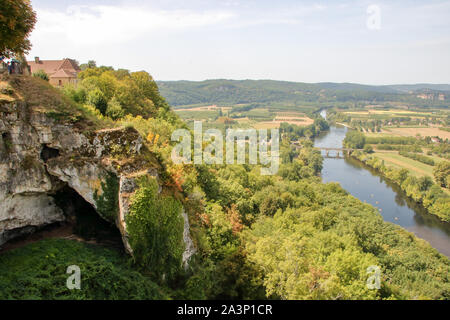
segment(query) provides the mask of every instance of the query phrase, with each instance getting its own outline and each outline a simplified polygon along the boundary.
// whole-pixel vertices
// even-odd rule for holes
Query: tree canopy
[[[1,0],[0,5],[1,9],[0,14],[0,55],[3,56],[10,57],[14,54],[22,54],[27,52],[31,48],[31,44],[28,38],[29,35],[33,29],[36,22],[36,14],[32,8],[29,0]]]

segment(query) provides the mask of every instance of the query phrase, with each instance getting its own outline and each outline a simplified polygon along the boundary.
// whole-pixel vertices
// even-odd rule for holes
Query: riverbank
[[[356,151],[351,154],[351,157],[358,160],[377,171],[385,178],[394,183],[404,191],[408,197],[424,207],[428,213],[437,216],[441,220],[447,223],[450,222],[450,197],[442,191],[440,187],[435,184],[429,177],[425,177],[417,178],[410,175],[407,169],[398,169],[388,166],[386,166],[384,160],[380,159],[375,156],[364,153],[360,151]]]
[[[437,216],[431,213],[420,204],[407,195],[405,191],[396,183],[385,177],[385,175],[372,167],[365,164],[354,157],[347,157],[343,158],[325,158],[323,162],[322,177],[322,182],[337,182],[354,197],[376,208],[385,221],[399,226],[413,233],[419,238],[424,239],[440,252],[450,258],[450,223],[444,222]],[[323,133],[316,138],[313,145],[318,148],[327,147],[341,147],[346,134],[349,129],[342,126],[331,126],[329,131]]]

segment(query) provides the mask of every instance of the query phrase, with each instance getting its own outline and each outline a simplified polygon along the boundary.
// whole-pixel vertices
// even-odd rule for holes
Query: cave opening
[[[3,147],[8,153],[11,150],[12,146],[12,138],[9,132],[3,132],[1,135]]]
[[[45,161],[46,163],[49,159],[58,157],[60,154],[59,155],[59,150],[54,148],[49,147],[45,144],[44,144],[41,151],[40,156],[41,160]]]
[[[67,185],[66,185],[53,196],[55,200],[56,205],[62,209],[67,219],[68,223],[72,225],[73,229],[73,233],[85,240],[93,240],[96,242],[122,248],[122,243],[120,231],[115,226],[101,218],[93,206],[77,193],[74,189]]]

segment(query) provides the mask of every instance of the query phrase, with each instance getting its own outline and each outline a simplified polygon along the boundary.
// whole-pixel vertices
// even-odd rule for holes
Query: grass
[[[399,169],[407,169],[410,175],[417,177],[428,176],[434,180],[433,171],[434,167],[409,158],[404,157],[398,154],[398,152],[386,151],[377,151],[374,155],[379,158],[385,161],[385,165]],[[440,162],[445,161],[444,159],[434,156],[428,156],[434,159],[436,163]],[[450,195],[450,190],[445,188],[441,188],[446,194]]]
[[[60,90],[51,86],[48,82],[38,78],[26,76],[14,75],[16,76],[3,76],[2,80],[10,85],[14,92],[10,96],[16,101],[25,101],[29,110],[45,113],[56,121],[70,122],[79,126],[83,129],[97,129],[114,126],[114,122],[105,118],[101,119],[92,111],[73,102],[63,95]]]
[[[217,111],[193,111],[179,110],[175,110],[176,113],[183,119],[187,119],[204,120],[213,119],[219,116],[219,112]]]
[[[433,172],[433,166],[428,165],[412,159],[404,157],[400,155],[396,152],[376,152],[375,156],[376,156],[385,161],[387,165],[393,165],[400,168],[405,168],[409,170],[412,174],[418,177],[426,175],[432,177],[433,177],[432,170]]]
[[[168,298],[162,289],[139,272],[133,270],[128,256],[115,250],[95,245],[91,245],[71,240],[59,239],[47,239],[15,249],[0,254],[0,300],[9,299],[133,299],[163,299]],[[71,275],[66,273],[67,268],[72,265],[80,266],[81,273],[81,290],[69,290],[66,285],[67,278]]]

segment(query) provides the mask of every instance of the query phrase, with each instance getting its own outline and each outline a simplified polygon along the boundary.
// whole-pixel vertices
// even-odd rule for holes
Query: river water
[[[336,182],[340,183],[342,187],[354,196],[362,201],[370,204],[378,209],[384,220],[401,226],[421,238],[426,240],[436,249],[450,258],[450,224],[441,222],[438,218],[426,212],[424,208],[408,198],[404,192],[397,186],[384,178],[374,170],[353,158],[346,157],[344,158],[325,158],[322,173],[322,178],[324,182]],[[332,126],[329,131],[324,133],[315,139],[315,147],[325,147],[338,148],[342,147],[342,142],[348,129],[346,127]],[[330,151],[329,156],[335,155],[335,151]],[[322,152],[325,157],[325,151]]]

